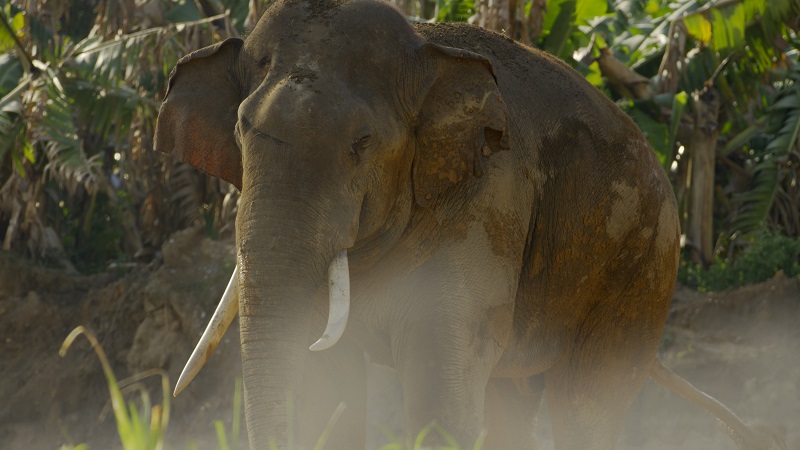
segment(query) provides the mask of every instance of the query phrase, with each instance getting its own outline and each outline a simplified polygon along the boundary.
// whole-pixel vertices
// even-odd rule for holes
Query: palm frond
[[[746,28],[756,21],[760,22],[765,29],[772,33],[779,32],[778,28],[792,8],[793,0],[749,0],[745,1],[735,0],[728,0],[707,4],[684,17],[683,21],[689,34],[696,40],[705,45],[709,45],[714,51],[721,51],[740,48],[745,45]]]
[[[784,171],[782,164],[791,155],[796,153],[800,134],[800,63],[795,63],[787,77],[789,81],[779,93],[769,110],[770,122],[776,124],[768,142],[753,168],[751,186],[747,192],[738,195],[734,199],[740,206],[733,224],[738,229],[745,231],[753,230],[766,220],[773,206]]]
[[[64,90],[63,86],[54,72],[50,71],[37,80],[37,84],[42,84],[36,92],[38,105],[43,108],[44,112],[40,123],[32,130],[34,134],[34,142],[43,144],[48,161],[45,170],[58,181],[66,187],[69,192],[75,192],[79,184],[83,184],[91,192],[96,185],[101,162],[99,155],[87,156],[77,132],[72,113],[72,105]]]

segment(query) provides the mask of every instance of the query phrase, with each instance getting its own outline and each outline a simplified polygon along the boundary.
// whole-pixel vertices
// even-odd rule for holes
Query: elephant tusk
[[[202,368],[219,342],[238,311],[238,282],[239,270],[238,263],[223,294],[222,298],[205,330],[182,372],[177,382],[173,396],[177,396],[194,378]]]
[[[312,351],[318,351],[327,349],[333,346],[341,337],[345,330],[348,319],[350,306],[350,283],[347,250],[341,250],[334,258],[329,267],[328,273],[329,277],[329,316],[326,328],[322,336],[313,344],[308,348]]]

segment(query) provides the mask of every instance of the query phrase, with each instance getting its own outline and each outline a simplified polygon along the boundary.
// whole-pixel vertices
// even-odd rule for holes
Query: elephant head
[[[310,342],[314,342],[310,325],[313,297],[326,289],[326,272],[330,272],[330,319],[324,335],[310,349],[321,350],[334,344],[344,331],[349,309],[348,253],[354,270],[362,270],[396,243],[417,211],[435,211],[454,197],[448,193],[466,189],[470,178],[482,175],[482,159],[507,147],[507,113],[488,60],[474,53],[426,42],[392,6],[372,1],[288,0],[271,5],[246,40],[230,39],[182,58],[173,72],[157,123],[156,148],[237,186],[241,191],[236,227],[237,267],[228,290],[193,359],[205,359],[236,312],[237,283],[247,423],[251,445],[258,446],[273,438],[280,446],[287,442],[287,401],[297,395]],[[180,390],[200,367],[196,364],[179,385]]]

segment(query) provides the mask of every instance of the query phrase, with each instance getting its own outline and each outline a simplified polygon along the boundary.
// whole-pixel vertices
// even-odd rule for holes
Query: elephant
[[[236,186],[241,191],[236,226],[236,268],[218,308],[176,386],[176,395],[196,375],[235,315],[239,315],[246,419],[250,446],[311,448],[337,405],[346,404],[325,448],[364,449],[366,421],[365,358],[396,368],[402,387],[407,434],[414,436],[433,422],[465,447],[485,437],[484,449],[536,449],[532,428],[545,391],[557,450],[601,450],[615,448],[626,411],[649,377],[719,416],[743,448],[765,448],[779,441],[749,425],[665,367],[656,356],[676,281],[681,232],[672,186],[643,134],[620,108],[557,58],[472,25],[411,23],[393,6],[376,0],[279,0],[271,4],[246,39],[231,38],[183,57],[173,70],[157,121],[154,147]]]

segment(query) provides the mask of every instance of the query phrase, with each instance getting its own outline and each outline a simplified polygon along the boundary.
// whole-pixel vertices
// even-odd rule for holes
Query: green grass
[[[239,447],[240,426],[241,420],[242,384],[241,379],[237,377],[235,381],[234,397],[233,402],[232,439],[229,445],[227,435],[223,422],[220,420],[215,421],[215,427],[217,435],[219,448],[221,450],[238,449]]]
[[[123,448],[127,450],[161,450],[165,448],[164,438],[169,423],[170,403],[168,375],[159,369],[150,370],[118,382],[106,355],[93,332],[80,325],[71,332],[62,345],[59,354],[63,357],[78,336],[83,335],[89,340],[102,366],[107,383],[118,434]],[[404,440],[386,433],[390,442],[382,446],[379,450],[461,450],[456,441],[446,431],[436,424],[431,424],[425,428],[413,439]],[[242,387],[241,379],[236,378],[233,402],[233,417],[230,438],[223,422],[219,420],[214,422],[219,450],[234,450],[239,448],[241,423]],[[312,450],[324,450],[327,440],[346,406],[343,401],[337,407]],[[141,384],[142,380],[151,376],[160,376],[162,384],[161,389],[161,404],[153,404],[148,390]],[[73,446],[64,445],[59,450],[88,450],[86,443]],[[485,436],[481,435],[471,450],[481,450]],[[125,401],[125,394],[138,393],[138,401]],[[424,442],[430,438],[446,444],[432,447]],[[286,450],[299,450],[291,441]],[[284,450],[271,443],[270,450]]]
[[[94,333],[84,327],[79,326],[70,333],[62,345],[59,354],[63,357],[74,341],[82,333],[90,342],[101,363],[107,382],[113,411],[121,444],[125,450],[160,450],[164,448],[164,437],[169,421],[170,404],[169,399],[169,384],[167,375],[159,370],[148,371],[118,383],[107,358]],[[148,392],[140,383],[141,379],[158,374],[162,381],[162,401],[160,405],[153,405]],[[126,404],[122,390],[128,387],[139,392],[141,409],[137,406],[136,402],[131,401]],[[77,450],[87,448],[85,444],[70,448]]]
[[[430,424],[421,431],[413,440],[408,439],[404,444],[401,439],[395,436],[390,436],[391,442],[379,448],[379,450],[420,450],[424,449],[439,450],[461,450],[461,448],[455,440],[446,430],[435,424]],[[446,442],[446,444],[433,447],[428,446],[425,442],[428,436],[438,436],[439,440]],[[474,444],[471,450],[481,450],[483,446],[486,434],[482,433]]]

